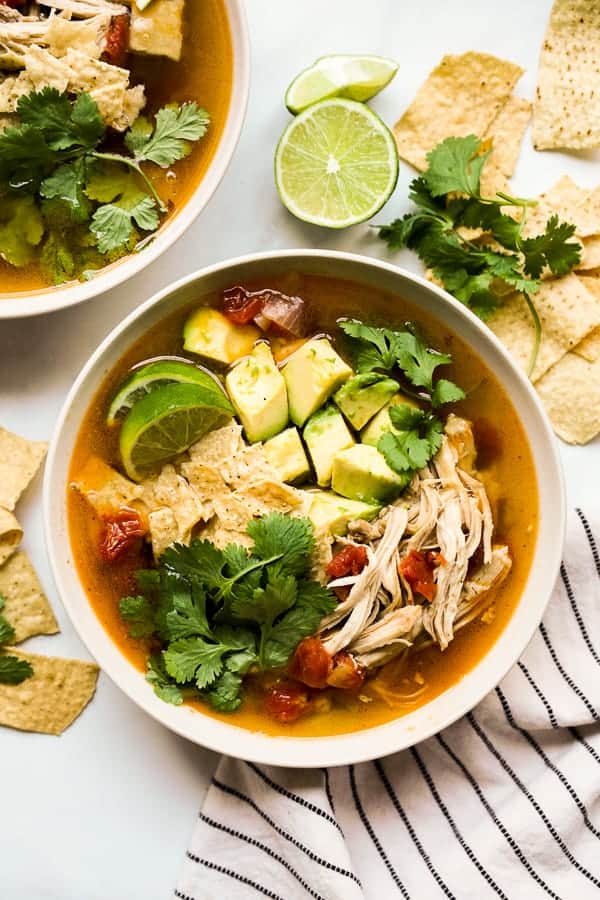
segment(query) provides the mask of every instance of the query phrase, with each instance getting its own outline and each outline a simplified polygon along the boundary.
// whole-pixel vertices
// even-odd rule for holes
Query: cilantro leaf
[[[0,645],[3,644],[11,643],[15,636],[15,632],[13,626],[8,621],[3,614],[0,613]],[[0,593],[0,611],[4,608],[6,602],[4,596]]]
[[[84,193],[85,165],[81,159],[59,166],[52,174],[41,182],[39,190],[41,196],[50,199],[58,199],[67,203],[70,208],[74,222],[84,222],[90,217],[90,204]]]
[[[427,154],[428,167],[421,177],[434,197],[456,192],[475,196],[479,195],[481,173],[491,151],[479,155],[481,140],[474,135],[463,137],[448,137]]]
[[[340,320],[338,323],[341,330],[354,341],[353,347],[356,367],[360,374],[375,369],[381,369],[389,372],[394,366],[396,362],[395,332],[385,328],[370,326],[356,320]]]
[[[17,685],[33,675],[34,671],[30,663],[17,657],[1,653],[0,656],[0,684],[6,684]]]
[[[234,671],[226,670],[216,679],[209,690],[203,693],[215,710],[223,712],[231,712],[237,709],[241,704],[241,700],[240,693],[242,685],[242,676]]]
[[[390,468],[399,473],[421,470],[439,450],[443,437],[443,423],[432,414],[405,406],[391,406],[389,410],[390,419],[396,431],[385,433],[380,439],[377,446]]]
[[[59,285],[73,278],[76,272],[76,261],[65,237],[55,229],[46,238],[42,247],[40,261],[43,269],[53,284]]]
[[[184,104],[178,107],[170,105],[163,108],[157,113],[153,132],[146,120],[142,120],[133,131],[129,131],[125,138],[125,143],[137,162],[150,161],[162,167],[166,167],[188,155],[191,149],[190,143],[199,140],[206,132],[210,119],[207,112],[193,102]]]
[[[154,616],[154,609],[146,598],[140,595],[123,597],[119,602],[119,610],[121,618],[128,623],[130,636],[134,638],[146,638],[153,634],[156,628]]]
[[[207,540],[195,540],[188,546],[177,544],[173,545],[166,550],[161,559],[162,565],[170,572],[203,585],[208,589],[218,589],[222,586],[224,561],[223,552]]]
[[[172,579],[170,584],[178,586],[170,593],[173,607],[165,616],[165,626],[164,631],[170,640],[197,635],[210,637],[211,632],[206,613],[206,595],[202,588],[196,584],[189,585],[182,579]]]
[[[253,590],[251,598],[233,597],[231,604],[231,612],[237,618],[256,623],[261,626],[270,626],[279,615],[295,604],[297,591],[296,580],[293,575],[285,575],[277,564],[268,570],[267,577],[267,582],[264,588],[260,587]]]
[[[432,406],[436,408],[445,404],[457,402],[465,398],[466,394],[457,384],[445,379],[439,379],[435,385],[431,397]]]
[[[41,242],[44,232],[44,224],[39,210],[32,196],[7,195],[0,200],[0,257],[15,266],[25,266],[32,262],[34,255],[34,250]]]
[[[575,224],[560,223],[557,215],[552,215],[547,222],[545,231],[541,234],[521,241],[520,248],[524,256],[524,270],[526,274],[538,279],[546,265],[553,274],[559,276],[567,274],[579,262],[581,255],[581,245],[577,242],[569,242],[569,238],[575,236]]]
[[[66,93],[61,93],[53,87],[46,87],[38,92],[33,92],[20,98],[17,107],[17,112],[23,125],[33,127],[40,132],[49,148],[55,151],[67,150],[76,147],[92,149],[103,139],[105,131],[104,123],[96,103],[88,93],[80,93],[72,103]]]
[[[305,573],[309,565],[308,558],[314,547],[313,527],[311,521],[305,518],[295,518],[276,512],[250,522],[247,528],[247,532],[254,542],[253,555],[263,560],[275,559],[281,557],[280,565],[283,572],[298,577]]]
[[[134,197],[123,198],[117,202],[99,206],[92,216],[90,229],[97,239],[98,250],[103,254],[126,246],[134,232],[134,222],[144,231],[154,231],[159,225],[159,215],[155,199],[140,192]]]
[[[261,649],[261,659],[263,668],[279,667],[285,665],[301,640],[315,633],[322,619],[336,607],[337,599],[330,591],[315,582],[303,581],[298,583],[296,604],[276,622],[265,637]]]
[[[398,364],[410,382],[416,386],[423,387],[430,392],[433,388],[432,380],[434,371],[437,367],[451,362],[451,355],[428,348],[422,339],[414,332],[406,331],[398,335],[397,342]]]
[[[223,669],[223,657],[230,649],[227,645],[219,643],[211,643],[200,637],[187,637],[171,642],[167,650],[163,651],[163,658],[166,672],[179,683],[185,683],[195,680],[201,690],[214,681]]]
[[[174,681],[168,674],[165,669],[163,660],[159,654],[154,654],[147,660],[147,668],[146,679],[153,687],[155,694],[162,700],[180,706],[183,702],[183,695],[181,690]]]

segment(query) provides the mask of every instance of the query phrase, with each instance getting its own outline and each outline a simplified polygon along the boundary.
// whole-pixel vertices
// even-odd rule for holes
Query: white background
[[[128,284],[87,304],[56,314],[0,324],[0,420],[3,425],[31,438],[48,439],[68,386],[103,336],[131,309],[171,281],[206,264],[247,252],[288,247],[336,248],[385,257],[386,250],[365,225],[340,233],[322,231],[292,219],[279,204],[272,178],[272,155],[278,136],[289,118],[282,101],[290,78],[320,55],[335,52],[365,52],[391,56],[401,63],[396,80],[373,105],[390,124],[395,121],[429,71],[445,53],[479,49],[520,63],[527,71],[516,90],[526,96],[533,95],[538,52],[550,7],[550,0],[417,0],[249,0],[248,11],[253,59],[250,104],[242,139],[224,182],[199,220],[171,251]],[[214,756],[166,731],[139,710],[101,674],[96,698],[78,721],[60,738],[2,730],[0,734],[0,900],[162,900],[169,897],[215,760]],[[38,478],[17,511],[25,526],[25,549],[29,552],[53,602],[61,627],[60,636],[30,640],[27,650],[88,658],[64,613],[49,576],[41,529],[41,484]],[[528,135],[514,184],[516,194],[535,195],[566,171],[587,186],[599,181],[598,155],[534,154]],[[563,447],[570,503],[585,503],[586,491],[598,484],[599,442],[584,449]],[[404,210],[410,170],[403,164],[396,194],[378,220],[384,222]],[[418,271],[418,263],[407,253],[396,255],[399,263]]]

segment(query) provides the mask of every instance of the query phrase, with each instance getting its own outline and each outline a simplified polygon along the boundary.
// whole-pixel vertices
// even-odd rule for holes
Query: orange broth
[[[391,662],[365,684],[358,696],[342,691],[323,691],[317,702],[317,711],[286,725],[273,720],[263,712],[265,684],[275,679],[270,673],[245,679],[242,707],[233,713],[219,714],[201,701],[193,703],[205,713],[254,731],[293,736],[321,736],[354,731],[384,723],[425,704],[460,680],[489,651],[509,620],[520,598],[529,570],[537,536],[538,498],[533,460],[524,430],[504,389],[482,362],[457,335],[449,333],[423,312],[415,310],[399,297],[373,291],[357,284],[329,278],[294,274],[268,280],[268,284],[244,284],[249,290],[268,287],[299,295],[308,300],[315,316],[316,331],[335,333],[335,320],[344,315],[399,328],[406,320],[418,321],[433,347],[452,353],[454,363],[444,369],[444,376],[457,381],[468,393],[467,399],[452,408],[473,422],[477,445],[479,475],[486,484],[496,522],[495,541],[508,543],[514,566],[505,582],[497,589],[493,603],[494,616],[490,622],[475,620],[458,633],[445,652],[434,647],[408,655],[407,663]],[[79,575],[93,608],[104,628],[133,665],[143,671],[147,655],[146,643],[130,638],[117,610],[120,597],[135,591],[134,570],[150,563],[150,555],[134,557],[115,565],[104,563],[97,552],[101,524],[85,500],[69,488],[68,507],[71,543]],[[118,432],[107,428],[103,421],[112,396],[132,365],[157,355],[182,355],[181,329],[189,308],[165,319],[137,342],[106,377],[81,425],[70,468],[70,479],[75,480],[90,456],[98,456],[118,467]],[[200,297],[195,305],[218,304],[219,296]],[[417,691],[413,700],[405,697]]]

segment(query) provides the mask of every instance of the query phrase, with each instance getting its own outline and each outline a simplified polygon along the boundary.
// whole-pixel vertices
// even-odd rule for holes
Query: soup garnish
[[[464,390],[438,372],[452,363],[452,353],[432,348],[415,322],[393,330],[352,318],[339,319],[325,333],[312,324],[316,311],[301,297],[270,288],[251,290],[238,286],[222,293],[220,307],[201,306],[190,313],[182,327],[185,357],[150,360],[134,369],[108,402],[108,433],[120,448],[126,477],[95,453],[75,473],[73,487],[92,506],[100,522],[94,554],[103,566],[126,566],[131,590],[119,600],[120,615],[131,637],[144,648],[149,679],[159,697],[173,703],[198,700],[225,714],[261,699],[263,712],[284,726],[323,712],[323,704],[372,702],[389,692],[414,699],[422,687],[393,685],[393,669],[435,648],[446,650],[465,626],[484,617],[513,564],[508,543],[494,539],[494,497],[476,466],[477,440],[471,421],[446,406],[466,400]],[[150,405],[162,410],[158,432],[172,434],[170,419],[183,415],[174,393],[199,389],[194,380],[207,381],[201,390],[229,407],[225,419],[196,430],[192,416],[169,457],[165,453],[166,440],[148,441],[142,466],[132,468],[121,437]]]

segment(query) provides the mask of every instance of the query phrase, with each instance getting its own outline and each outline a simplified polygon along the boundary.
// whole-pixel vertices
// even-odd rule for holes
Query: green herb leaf
[[[524,270],[526,274],[534,278],[539,278],[546,265],[554,275],[561,276],[567,274],[579,262],[581,254],[581,245],[576,241],[570,243],[568,239],[575,236],[575,225],[560,222],[558,216],[554,215],[547,221],[545,230],[542,234],[521,241],[520,248],[524,256]]]
[[[170,676],[166,672],[162,658],[158,653],[148,658],[146,679],[153,687],[155,694],[162,700],[180,706],[183,702],[183,695],[181,690]]]
[[[478,155],[481,142],[474,134],[466,137],[450,137],[439,144],[427,154],[428,169],[421,176],[433,197],[437,197],[454,192],[475,196],[479,195],[481,173],[491,151]]]
[[[406,331],[397,336],[397,359],[399,367],[413,385],[423,387],[430,392],[433,388],[433,373],[438,366],[449,364],[452,356],[428,348],[424,341],[414,332]]]
[[[201,637],[180,638],[171,643],[167,650],[162,653],[166,672],[180,684],[196,680],[198,688],[202,689],[214,681],[223,669],[223,657],[230,648],[226,645],[218,643],[210,643]]]
[[[448,403],[452,403],[457,402],[465,398],[466,394],[457,384],[445,379],[439,379],[435,385],[434,389],[431,395],[431,402],[433,407],[436,408]]]
[[[190,153],[192,142],[199,140],[206,132],[210,120],[207,112],[198,107],[196,103],[186,103],[181,106],[166,106],[157,113],[154,131],[146,120],[142,119],[134,129],[129,131],[125,138],[126,145],[133,154],[137,162],[149,161],[166,168]]]
[[[286,664],[298,644],[302,639],[315,633],[323,617],[333,611],[338,603],[337,598],[328,590],[315,582],[302,581],[298,583],[296,604],[276,622],[265,637],[261,650],[263,668],[280,667]]]
[[[153,634],[156,628],[154,616],[154,609],[146,598],[140,595],[134,596],[127,596],[120,599],[119,606],[120,617],[129,625],[129,634],[134,638],[146,638]]]
[[[12,265],[22,267],[32,262],[35,248],[39,245],[44,233],[44,224],[39,210],[33,198],[29,196],[8,195],[0,199],[0,256]]]
[[[388,329],[366,325],[361,322],[353,320],[339,320],[338,324],[341,330],[353,340],[354,356],[355,365],[360,374],[379,369],[388,372],[392,370],[396,364],[397,354],[396,339],[397,333]]]
[[[17,657],[2,653],[0,656],[0,684],[6,684],[17,685],[33,675],[34,671],[30,663]]]
[[[432,414],[400,405],[389,407],[390,420],[396,431],[385,433],[380,439],[377,446],[390,468],[399,473],[417,471],[426,466],[440,448],[443,437],[443,423]]]
[[[218,677],[209,690],[204,693],[204,695],[215,709],[222,712],[231,712],[237,709],[241,704],[241,700],[240,693],[242,685],[242,677],[240,674],[227,670]]]
[[[56,151],[67,150],[76,147],[84,149],[92,149],[104,138],[105,127],[97,105],[90,95],[86,93],[79,94],[73,103],[66,94],[48,86],[40,91],[31,93],[20,98],[17,108],[17,112],[23,125],[33,127],[40,132],[49,148]]]
[[[196,584],[189,585],[182,579],[171,579],[171,585],[177,585],[171,592],[172,609],[166,613],[164,633],[170,640],[197,635],[207,637],[211,637],[211,630],[207,620],[206,609],[206,595],[202,588]]]
[[[283,572],[298,577],[305,573],[308,567],[308,558],[314,547],[313,527],[309,519],[303,518],[295,518],[279,513],[273,513],[259,519],[253,520],[248,525],[247,532],[254,542],[253,555],[263,560],[281,555],[280,567]]]
[[[52,175],[42,181],[39,189],[41,196],[50,199],[60,199],[69,205],[74,222],[86,222],[90,215],[90,204],[84,193],[85,167],[83,160],[79,159],[58,167]]]

